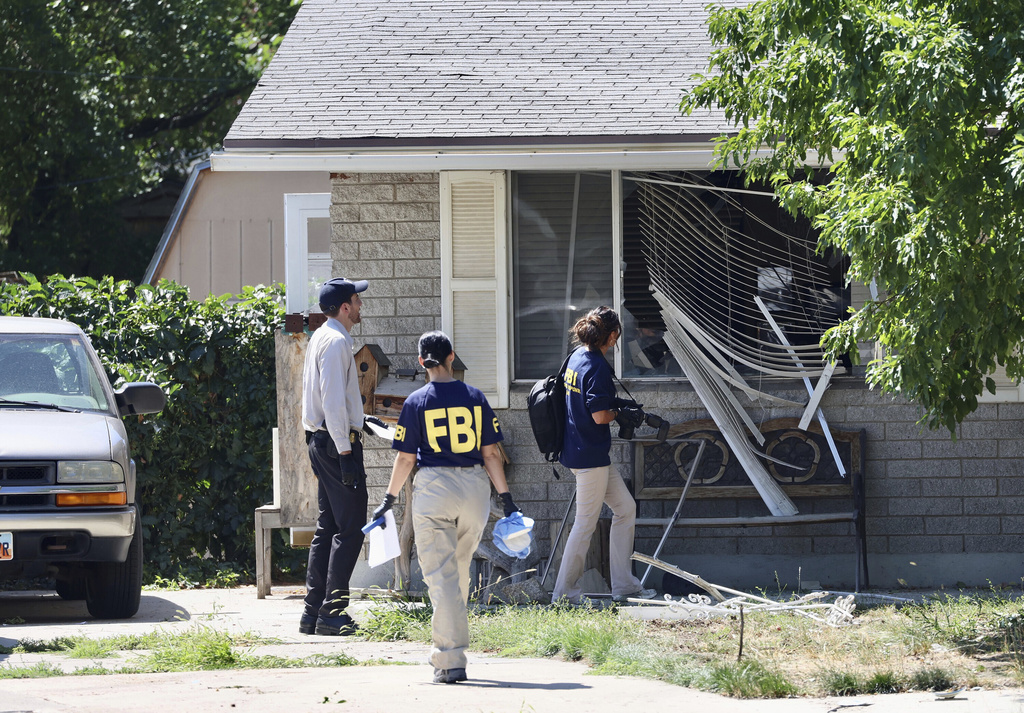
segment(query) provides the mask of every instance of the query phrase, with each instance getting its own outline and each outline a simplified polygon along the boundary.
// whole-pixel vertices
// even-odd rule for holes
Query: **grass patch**
[[[763,697],[884,694],[910,690],[943,690],[955,685],[1008,685],[1024,680],[1024,599],[999,590],[976,596],[942,596],[918,605],[880,605],[858,611],[854,625],[835,629],[807,618],[780,613],[748,612],[746,618],[742,661],[737,662],[740,635],[738,619],[725,618],[702,621],[644,621],[618,616],[618,610],[583,607],[496,607],[470,613],[471,648],[505,656],[556,657],[588,663],[596,674],[639,676],[739,697]],[[407,602],[382,607],[363,630],[370,638],[429,642],[429,608]]]
[[[851,696],[860,694],[862,691],[862,686],[856,675],[848,671],[839,671],[831,670],[825,672],[822,677],[822,688],[827,695],[836,696]]]
[[[871,675],[867,680],[864,687],[866,692],[874,694],[890,694],[900,692],[906,689],[902,677],[892,671],[880,671]]]
[[[712,667],[709,678],[712,690],[737,698],[779,698],[795,695],[798,691],[797,687],[777,671],[770,670],[756,660],[750,660],[737,663],[716,665]]]
[[[470,612],[471,648],[509,657],[557,657],[589,664],[594,674],[638,676],[744,698],[881,694],[910,690],[944,690],[956,686],[1017,686],[1024,677],[1024,597],[994,590],[982,596],[944,595],[918,605],[888,605],[859,610],[852,626],[833,628],[807,618],[783,613],[747,612],[742,637],[736,618],[648,622],[620,615],[619,609],[559,606],[491,607]],[[24,640],[12,652],[51,653],[108,664],[99,672],[154,672],[246,668],[334,667],[360,664],[345,654],[298,659],[257,655],[255,647],[269,642],[250,635],[230,635],[201,625],[187,632],[114,637],[96,641],[64,636],[47,642]],[[432,609],[426,601],[381,599],[361,627],[362,639],[429,643]],[[17,670],[0,666],[0,678],[61,675],[58,667],[38,665]]]
[[[16,667],[0,666],[0,679],[24,679],[53,677],[65,675],[63,671],[58,667],[48,663],[40,662],[27,667]]]
[[[61,653],[71,659],[87,659],[108,658],[120,652],[136,654],[120,666],[78,668],[68,674],[48,662],[24,667],[0,666],[0,678],[37,678],[50,676],[121,673],[160,673],[208,670],[360,666],[359,660],[343,653],[296,658],[254,655],[250,650],[255,644],[274,643],[249,634],[233,635],[204,627],[198,627],[190,631],[170,634],[158,632],[142,636],[121,636],[96,639],[81,637],[62,637],[48,641],[25,640],[12,650],[21,653]]]
[[[948,689],[954,686],[956,682],[951,674],[943,668],[926,668],[914,672],[911,678],[911,688],[918,690],[939,691]]]

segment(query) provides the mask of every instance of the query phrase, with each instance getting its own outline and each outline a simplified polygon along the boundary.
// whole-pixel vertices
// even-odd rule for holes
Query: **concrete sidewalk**
[[[317,654],[346,654],[361,660],[381,660],[391,665],[265,670],[237,670],[168,674],[71,676],[0,681],[0,712],[13,711],[97,713],[121,710],[168,713],[238,709],[259,713],[275,711],[413,711],[417,713],[456,711],[578,713],[615,710],[668,711],[691,708],[724,713],[825,713],[863,706],[877,713],[1024,713],[1024,689],[967,691],[946,702],[929,693],[818,699],[737,700],[649,680],[589,675],[586,665],[549,659],[507,659],[471,653],[467,683],[446,686],[431,683],[432,668],[426,663],[427,645],[373,642],[299,635],[296,627],[302,607],[302,590],[275,587],[271,597],[259,601],[252,586],[236,589],[144,592],[139,616],[123,623],[90,620],[82,602],[63,602],[51,593],[0,592],[0,621],[15,622],[0,626],[0,645],[10,647],[23,640],[46,641],[60,636],[79,635],[95,638],[124,634],[188,630],[198,626],[238,633],[250,632],[282,642],[253,649],[252,653],[302,658]],[[41,661],[67,669],[124,664],[124,659],[79,660],[51,654],[0,655],[0,666],[28,666]]]

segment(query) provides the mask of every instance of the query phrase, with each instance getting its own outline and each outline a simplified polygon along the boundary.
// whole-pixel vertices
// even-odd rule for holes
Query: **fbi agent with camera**
[[[650,598],[655,590],[643,590],[640,581],[632,574],[630,557],[633,547],[636,513],[636,504],[610,458],[611,435],[610,424],[615,420],[624,428],[632,430],[644,422],[644,413],[634,401],[617,398],[610,365],[604,356],[616,343],[623,329],[617,313],[609,307],[603,306],[594,309],[577,321],[569,332],[581,346],[569,358],[565,372],[566,410],[565,436],[559,462],[575,474],[577,491],[576,517],[566,544],[552,596],[552,602],[564,598],[571,603],[580,603],[582,594],[580,583],[585,559],[603,504],[607,504],[613,513],[609,540],[612,595],[617,598],[633,596]]]
[[[392,445],[397,454],[386,495],[372,516],[373,521],[390,510],[415,465],[419,467],[414,484],[412,518],[418,559],[432,604],[432,649],[429,659],[434,668],[434,682],[449,684],[467,680],[465,652],[470,641],[467,613],[471,560],[478,547],[490,513],[490,482],[501,499],[506,517],[519,510],[509,492],[498,442],[504,440],[498,421],[481,391],[452,377],[453,351],[451,341],[442,331],[425,332],[419,339],[419,363],[427,369],[430,381],[407,397],[402,407]]]

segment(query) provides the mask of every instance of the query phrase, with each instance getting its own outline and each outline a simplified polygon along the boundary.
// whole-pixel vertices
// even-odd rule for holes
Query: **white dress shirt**
[[[349,431],[363,428],[363,408],[353,350],[354,342],[343,324],[336,319],[328,318],[326,322],[313,333],[308,342],[303,371],[302,418],[305,431],[315,431],[326,428],[334,441],[339,453],[351,451]]]

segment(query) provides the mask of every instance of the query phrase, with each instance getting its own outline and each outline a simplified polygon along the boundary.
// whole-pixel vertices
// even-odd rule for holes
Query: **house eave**
[[[336,145],[322,140],[278,142],[240,141],[225,142],[225,150],[210,157],[214,171],[328,171],[333,173],[350,172],[433,172],[447,170],[637,170],[710,169],[716,164],[713,148],[713,135],[664,140],[654,137],[597,144],[564,139],[559,143],[507,141],[486,143],[470,142],[416,145],[407,141],[392,146],[379,142],[358,147],[351,142]]]

